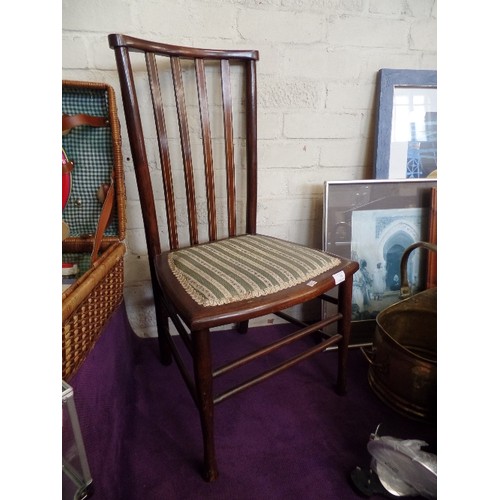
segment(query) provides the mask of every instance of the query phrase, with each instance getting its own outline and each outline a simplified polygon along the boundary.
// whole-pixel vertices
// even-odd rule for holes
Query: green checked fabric
[[[339,259],[320,251],[268,237],[255,235],[246,235],[221,241],[174,251],[168,255],[168,262],[171,270],[190,296],[199,304],[205,306],[223,305],[241,300],[254,298],[285,289],[304,282],[340,264]]]
[[[63,212],[63,220],[70,226],[70,236],[77,236],[95,233],[102,208],[101,204],[97,198],[97,189],[104,183],[109,183],[111,178],[114,160],[113,155],[112,136],[110,127],[93,127],[84,125],[73,128],[68,135],[62,136],[62,145],[70,160],[74,162],[74,168],[71,174],[72,183],[70,196],[67,204]],[[109,117],[108,99],[106,90],[65,87],[62,93],[62,114],[74,115],[82,113],[89,115],[103,117]],[[110,224],[105,232],[106,237],[118,234],[118,223],[116,214],[113,214]]]

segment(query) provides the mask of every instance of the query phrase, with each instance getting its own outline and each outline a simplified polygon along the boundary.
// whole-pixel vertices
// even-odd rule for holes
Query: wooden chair
[[[259,52],[250,50],[213,50],[175,46],[111,33],[109,43],[115,54],[132,156],[135,169],[145,229],[162,362],[170,363],[172,354],[199,410],[204,446],[204,478],[210,482],[218,477],[214,443],[214,405],[333,345],[339,345],[337,389],[342,394],[346,386],[346,367],[351,317],[352,280],[359,263],[311,248],[258,234],[256,226],[257,204],[257,105],[256,64]],[[298,325],[296,332],[259,350],[217,367],[212,365],[211,328],[236,324],[241,332],[246,332],[249,319],[274,314]],[[220,394],[214,394],[213,379],[293,342],[313,334],[319,337],[303,352],[257,376]],[[311,324],[293,318],[282,310],[320,298],[336,303],[333,316]],[[184,360],[169,332],[169,317],[193,358],[192,369]],[[327,335],[321,330],[336,321],[338,333]],[[163,196],[166,210],[158,211],[155,205]],[[336,287],[338,292],[333,299],[325,294]],[[168,233],[168,245],[159,239]]]

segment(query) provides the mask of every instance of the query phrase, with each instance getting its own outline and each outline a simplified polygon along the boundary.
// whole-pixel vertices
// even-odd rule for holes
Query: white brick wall
[[[127,250],[125,271],[127,312],[138,335],[155,335],[155,322],[141,215],[130,156],[113,53],[108,47],[107,34],[115,32],[177,44],[202,47],[258,49],[261,53],[258,68],[259,102],[259,231],[317,247],[321,246],[322,218],[322,191],[324,181],[370,178],[372,173],[375,90],[376,75],[379,68],[436,69],[436,0],[85,0],[62,0],[62,78],[110,83],[116,90],[122,130],[127,196]]]

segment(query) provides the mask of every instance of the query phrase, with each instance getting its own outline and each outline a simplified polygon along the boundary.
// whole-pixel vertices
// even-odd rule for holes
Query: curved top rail
[[[121,34],[109,34],[108,39],[110,48],[123,47],[127,48],[132,51],[154,52],[158,54],[164,54],[170,56],[184,57],[204,59],[244,59],[257,61],[260,53],[256,50],[237,50],[209,49],[188,47],[159,43],[133,37]]]

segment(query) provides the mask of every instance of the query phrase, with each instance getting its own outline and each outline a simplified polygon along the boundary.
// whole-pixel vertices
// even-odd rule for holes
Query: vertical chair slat
[[[256,60],[250,60],[246,62],[247,67],[246,78],[246,99],[247,103],[246,112],[247,144],[246,143],[247,165],[247,202],[246,207],[247,211],[246,224],[246,230],[248,234],[256,234],[257,202],[257,101],[256,64]]]
[[[215,197],[214,172],[213,163],[211,135],[210,122],[208,107],[208,102],[205,69],[205,65],[203,59],[196,59],[195,64],[197,81],[200,115],[202,135],[205,169],[205,179],[207,199],[208,222],[209,228],[209,240],[214,242],[217,238],[216,208]]]
[[[233,141],[233,124],[231,87],[229,61],[226,59],[221,59],[221,74],[223,102],[224,128],[226,161],[227,193],[228,227],[229,236],[236,236],[236,212],[235,189],[235,173]]]
[[[189,135],[189,129],[184,89],[182,78],[182,71],[180,59],[177,57],[171,57],[171,61],[173,81],[181,140],[181,147],[184,166],[184,173],[189,223],[190,241],[191,245],[198,244],[198,229],[193,165]]]
[[[158,143],[163,180],[163,185],[166,203],[166,208],[169,236],[170,248],[178,248],[178,237],[176,219],[176,211],[170,157],[167,137],[167,131],[165,119],[157,65],[154,53],[146,53],[145,57],[148,73],[155,121],[157,132]]]

